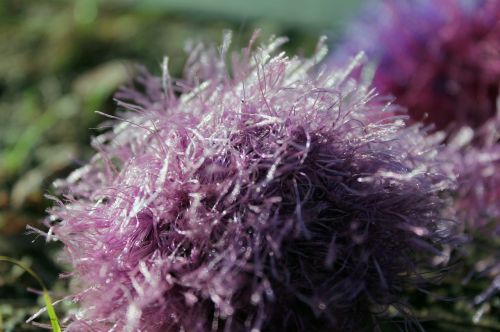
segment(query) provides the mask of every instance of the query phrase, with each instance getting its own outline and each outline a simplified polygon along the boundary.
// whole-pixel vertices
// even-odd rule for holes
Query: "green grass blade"
[[[58,319],[53,306],[52,301],[46,289],[43,290],[43,295],[46,305],[47,309],[47,313],[48,313],[53,332],[61,332],[61,330]]]
[[[12,258],[5,256],[0,256],[0,261],[8,262],[18,266],[31,275],[42,287],[43,292],[43,296],[47,309],[53,332],[61,332],[61,330],[58,319],[56,313],[52,304],[52,300],[44,283],[41,279],[32,269],[21,262]]]

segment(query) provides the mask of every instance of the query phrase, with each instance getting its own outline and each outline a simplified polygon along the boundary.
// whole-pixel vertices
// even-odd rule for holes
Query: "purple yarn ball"
[[[242,53],[231,56],[232,67],[226,65],[229,37],[220,49],[195,47],[191,52],[184,80],[172,80],[165,66],[162,78],[145,73],[137,79],[138,86],[124,88],[116,95],[123,110],[111,129],[92,140],[96,153],[87,164],[55,184],[64,197],[50,210],[53,236],[64,244],[63,257],[72,267],[72,290],[80,310],[69,318],[68,331],[125,331],[359,331],[373,325],[372,318],[389,306],[406,312],[403,290],[425,284],[432,259],[440,252],[441,244],[452,240],[452,229],[443,212],[447,203],[446,194],[453,184],[437,159],[437,147],[429,142],[418,127],[406,127],[400,119],[384,116],[385,105],[374,110],[369,104],[376,97],[372,88],[349,77],[357,62],[344,69],[330,70],[316,66],[327,50],[320,44],[313,58],[303,59],[276,52],[286,39],[278,38],[253,50],[254,38]]]

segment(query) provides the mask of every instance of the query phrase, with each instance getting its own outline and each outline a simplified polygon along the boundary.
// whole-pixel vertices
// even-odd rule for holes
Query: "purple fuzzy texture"
[[[499,95],[500,69],[500,1],[494,0],[381,0],[367,6],[365,15],[351,25],[344,42],[339,46],[332,62],[341,62],[360,51],[365,51],[370,59],[374,60],[379,64],[374,76],[374,86],[382,93],[391,94],[396,97],[399,104],[407,108],[412,119],[434,125],[438,129],[452,132],[465,125],[476,129],[497,113],[497,99]]]
[[[452,161],[453,168],[452,172],[457,175],[458,186],[455,195],[455,209],[460,220],[466,221],[466,225],[484,234],[490,234],[494,236],[500,236],[500,123],[500,117],[490,119],[480,128],[475,131],[468,127],[464,127],[451,138],[443,152],[447,159]]]
[[[428,277],[430,262],[440,251],[441,244],[451,239],[450,223],[443,217],[444,195],[452,183],[436,160],[437,148],[415,127],[406,128],[402,121],[385,115],[386,106],[370,107],[375,91],[349,77],[357,62],[341,70],[328,71],[315,65],[327,51],[321,44],[312,59],[290,58],[276,51],[285,40],[280,37],[252,51],[253,38],[248,48],[231,57],[231,68],[225,67],[229,37],[219,50],[192,48],[184,80],[171,80],[165,65],[163,78],[145,74],[138,78],[138,87],[126,87],[117,94],[118,104],[124,111],[110,130],[92,140],[97,152],[89,163],[55,184],[65,196],[50,211],[53,236],[64,244],[64,259],[73,267],[72,288],[80,310],[68,319],[66,331],[359,331],[373,327],[373,316],[389,306],[406,312],[402,290],[422,285]]]

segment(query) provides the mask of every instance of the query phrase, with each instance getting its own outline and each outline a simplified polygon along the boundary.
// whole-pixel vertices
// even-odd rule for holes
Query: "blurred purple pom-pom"
[[[373,89],[348,77],[356,63],[342,70],[322,70],[316,65],[326,51],[322,45],[312,59],[288,58],[283,52],[274,55],[285,39],[278,38],[252,52],[252,43],[239,55],[232,55],[230,70],[225,66],[229,37],[219,50],[192,48],[184,80],[172,81],[165,66],[162,78],[144,74],[138,80],[140,86],[124,88],[118,95],[119,105],[124,111],[111,129],[92,140],[97,152],[90,162],[56,185],[65,197],[50,211],[53,236],[64,244],[64,257],[73,268],[72,287],[80,308],[69,320],[68,331],[140,330],[148,331],[359,331],[371,326],[374,314],[390,306],[405,313],[406,304],[401,291],[424,283],[433,259],[440,252],[441,244],[453,238],[449,221],[443,216],[446,192],[452,183],[435,159],[437,151],[415,126],[406,128],[401,121],[383,115],[386,106],[368,106],[375,95]]]
[[[332,61],[341,62],[360,51],[365,51],[370,59],[375,60],[378,65],[374,75],[374,86],[382,93],[391,94],[396,97],[399,104],[407,108],[413,120],[432,124],[438,129],[452,132],[463,126],[478,128],[497,113],[497,101],[499,96],[500,68],[500,2],[495,0],[384,0],[366,7],[366,14],[351,25],[343,43],[338,47]]]

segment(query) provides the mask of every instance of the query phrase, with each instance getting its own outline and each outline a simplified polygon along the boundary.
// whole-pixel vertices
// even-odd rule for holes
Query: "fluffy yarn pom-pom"
[[[500,70],[500,2],[495,0],[473,0],[469,1],[457,0],[410,0],[406,1],[392,0],[384,0],[367,7],[366,16],[352,24],[344,42],[333,57],[335,63],[360,51],[365,51],[369,58],[376,60],[378,64],[374,77],[374,85],[380,92],[394,95],[400,105],[408,108],[410,116],[415,120],[434,124],[437,129],[445,129],[451,132],[463,126],[478,128],[496,114],[499,94]]]
[[[251,52],[253,42],[239,55],[231,56],[232,68],[226,66],[229,37],[218,51],[193,48],[183,80],[175,81],[168,75],[166,60],[163,78],[143,74],[138,80],[140,87],[123,88],[117,97],[124,111],[111,129],[92,140],[97,153],[89,163],[56,184],[66,197],[50,210],[53,235],[64,244],[64,257],[72,265],[74,298],[81,308],[70,320],[67,331],[123,331],[360,331],[371,324],[373,313],[390,305],[404,312],[405,302],[401,297],[402,289],[423,283],[426,267],[439,250],[441,243],[450,239],[450,226],[441,213],[445,202],[441,194],[452,184],[435,160],[436,150],[416,127],[406,128],[400,120],[380,116],[374,121],[373,112],[384,113],[384,106],[366,113],[367,104],[375,95],[371,88],[347,77],[356,63],[340,71],[321,70],[316,64],[327,51],[321,44],[312,59],[290,58],[283,53],[274,54],[285,40],[278,38]]]

